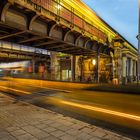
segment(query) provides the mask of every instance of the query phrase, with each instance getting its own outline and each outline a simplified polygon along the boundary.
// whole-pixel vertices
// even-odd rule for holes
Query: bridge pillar
[[[81,77],[80,68],[81,64],[80,66],[81,62],[80,64],[80,56],[76,56],[75,65],[75,80],[77,81],[81,81]]]
[[[85,81],[84,68],[84,57],[82,57],[81,60],[81,81]]]
[[[127,70],[127,57],[125,56],[123,56],[122,61],[122,84],[124,84],[125,85],[127,81],[127,77],[126,79],[127,74],[126,76]]]
[[[131,57],[130,62],[130,80],[131,84],[133,80],[133,67],[134,67],[133,63],[133,59]]]
[[[129,57],[127,60],[127,78],[128,82],[131,82],[131,59]]]
[[[96,69],[97,73],[96,71],[97,75],[96,77],[98,78],[96,79],[98,84],[100,82],[99,77],[100,79],[100,54],[98,52],[97,57],[97,64]]]
[[[34,75],[35,73],[35,59],[32,59],[32,71]]]
[[[115,63],[114,76],[114,78],[118,80],[117,84],[121,84],[122,82],[122,52],[120,47],[116,47],[114,50],[115,59],[114,57],[115,61],[114,59]]]
[[[76,57],[77,56],[73,55],[71,57],[71,66],[72,78],[72,82],[76,81],[75,80],[75,67],[76,61]]]
[[[137,78],[137,63],[135,59],[133,62],[134,66],[133,70],[134,80],[135,82]]]
[[[60,65],[58,59],[57,53],[55,52],[51,52],[51,80],[60,80]]]

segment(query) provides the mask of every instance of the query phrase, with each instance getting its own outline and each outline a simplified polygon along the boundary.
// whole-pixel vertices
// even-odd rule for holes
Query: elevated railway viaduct
[[[90,9],[79,0],[75,1],[55,0],[2,0],[0,3],[0,40],[5,41],[36,48],[44,49],[50,51],[51,57],[50,56],[51,66],[51,76],[53,80],[73,80],[71,81],[79,80],[83,81],[89,79],[99,82],[102,81],[108,81],[114,78],[118,79],[119,83],[126,82],[133,82],[136,78],[137,56],[137,51],[131,43],[130,43],[98,16],[95,12]]]

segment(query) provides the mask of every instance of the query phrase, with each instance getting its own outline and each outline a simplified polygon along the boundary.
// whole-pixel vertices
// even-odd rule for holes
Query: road
[[[48,109],[62,113],[65,115],[68,115],[90,123],[98,125],[114,131],[118,131],[120,133],[124,133],[128,135],[133,137],[140,138],[140,96],[131,94],[117,93],[112,93],[82,90],[78,89],[74,89],[70,88],[66,90],[64,85],[64,91],[62,86],[60,90],[59,90],[57,85],[52,88],[44,86],[42,86],[42,83],[38,84],[37,84],[33,82],[26,82],[23,80],[17,81],[11,80],[9,81],[1,81],[0,84],[0,89],[9,93],[16,94],[16,98]]]

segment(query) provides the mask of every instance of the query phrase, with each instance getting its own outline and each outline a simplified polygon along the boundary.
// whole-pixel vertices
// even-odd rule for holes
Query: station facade
[[[30,62],[30,66],[31,68],[30,73],[40,73],[42,77],[50,80],[71,81],[87,82],[106,83],[110,83],[114,80],[118,84],[135,82],[137,78],[137,49],[129,42],[116,31],[112,28],[104,21],[93,11],[83,3],[79,0],[68,1],[62,0],[4,0],[0,2],[1,6],[0,9],[1,13],[0,30],[0,40],[14,43],[18,45],[22,45],[46,50],[49,52],[49,57],[46,58],[46,60],[39,60],[33,56]]]

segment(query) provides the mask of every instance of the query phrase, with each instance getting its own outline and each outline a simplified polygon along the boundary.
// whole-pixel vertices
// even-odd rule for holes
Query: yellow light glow
[[[94,58],[92,61],[93,66],[94,65],[96,65],[96,60]]]
[[[56,8],[59,10],[61,10],[62,6],[61,8],[61,5],[57,5]]]
[[[103,23],[93,10],[91,10],[88,6],[83,3],[80,2],[82,1],[71,1],[67,0],[66,2],[72,6],[74,8],[79,11],[89,19],[92,21],[93,21],[95,27],[100,28],[100,30],[108,34],[109,34],[113,37],[117,36],[116,35],[116,33],[110,29],[110,28],[105,25],[105,23]],[[86,12],[86,16],[85,14]]]
[[[137,120],[135,121],[140,121],[140,116],[138,116],[130,114],[120,112],[107,109],[96,107],[82,104],[76,103],[65,101],[61,101],[62,104],[63,102],[63,104],[72,106],[81,108],[90,110],[98,112],[101,112],[106,114],[110,114],[116,116],[123,117],[128,119]]]
[[[7,89],[12,91],[19,92],[25,94],[31,94],[31,93],[26,91],[14,89],[15,88],[4,87],[6,86],[0,86],[0,88],[4,89],[8,90]]]

